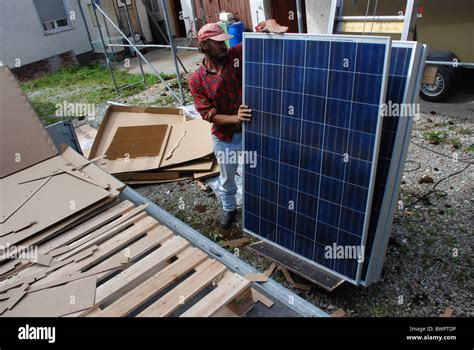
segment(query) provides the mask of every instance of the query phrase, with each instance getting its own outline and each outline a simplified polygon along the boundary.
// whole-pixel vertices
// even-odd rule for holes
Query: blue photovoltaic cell
[[[275,243],[355,281],[358,264],[357,259],[326,259],[325,247],[334,243],[340,246],[360,246],[364,235],[364,223],[372,182],[373,155],[376,148],[380,98],[383,92],[386,52],[389,41],[378,40],[363,42],[311,38],[263,38],[245,36],[245,83],[244,90],[245,102],[253,111],[252,122],[246,124],[244,132],[245,150],[257,152],[257,167],[244,166],[244,229]]]

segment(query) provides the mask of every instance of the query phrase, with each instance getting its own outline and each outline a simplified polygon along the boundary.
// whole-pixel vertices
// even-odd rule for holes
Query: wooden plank
[[[344,317],[346,316],[346,312],[341,308],[339,308],[330,315],[332,317],[337,317],[335,318]]]
[[[256,289],[252,288],[252,294],[254,302],[260,302],[268,308],[272,307],[274,304],[274,302],[269,298],[264,295],[258,291]]]
[[[145,303],[165,288],[172,284],[176,280],[190,271],[198,264],[207,258],[206,254],[195,248],[190,248],[188,254],[183,258],[177,260],[151,278],[147,280],[117,300],[99,313],[93,316],[108,317],[121,317],[125,316]]]
[[[245,289],[250,287],[250,282],[241,276],[228,271],[224,275],[222,279],[217,283],[217,287],[210,293],[202,299],[191,308],[181,315],[181,317],[208,317],[233,300],[238,295],[244,291]]]
[[[440,315],[440,317],[447,318],[452,317],[452,316],[454,312],[454,310],[453,309],[448,307],[448,308],[445,309],[444,313]]]
[[[195,268],[196,272],[185,280],[138,315],[138,317],[164,317],[169,315],[175,311],[185,303],[186,301],[191,299],[214,281],[219,276],[224,273],[227,269],[224,265],[217,261],[209,259],[207,259]]]
[[[98,287],[97,289],[96,302],[96,306],[99,306],[106,301],[114,297],[129,286],[135,284],[136,280],[141,276],[167,260],[171,258],[189,246],[188,242],[179,236],[175,236],[158,249],[137,262],[121,273]]]
[[[232,317],[241,317],[229,308],[230,307],[224,306],[213,314],[211,317],[227,318]]]
[[[267,282],[268,280],[268,276],[265,275],[267,274],[257,273],[251,273],[253,274],[249,274],[245,275],[245,278],[251,282]]]
[[[228,247],[232,248],[239,247],[245,244],[250,242],[250,239],[246,237],[242,238],[228,241],[219,242],[218,244],[222,247]]]
[[[334,276],[334,275],[308,262],[273,245],[263,241],[248,245],[248,249],[255,251],[257,253],[266,257],[278,265],[287,269],[292,272],[329,291],[333,290],[344,282],[342,278]]]
[[[106,260],[95,266],[89,271],[95,271],[103,269],[103,266],[115,262],[120,261],[124,257],[128,257],[130,261],[134,261],[136,258],[153,250],[159,245],[164,243],[167,240],[174,236],[174,235],[170,230],[163,226],[159,226],[154,228],[149,232],[147,232],[146,236],[135,242],[131,245],[127,247],[123,250],[117,253]],[[99,281],[108,276],[111,272],[104,272],[99,275],[98,280]]]
[[[252,293],[251,288],[246,288],[246,289],[235,297],[231,302],[227,304],[227,307],[236,314],[240,316],[242,316],[246,314],[249,310],[253,308],[255,304]]]
[[[276,263],[274,262],[272,262],[270,266],[264,273],[267,277],[270,277],[271,275],[277,267]]]
[[[282,272],[287,281],[291,284],[291,286],[295,288],[304,290],[308,291],[311,290],[311,286],[306,284],[303,284],[295,282],[293,278],[289,272],[285,267],[280,266],[278,269]]]

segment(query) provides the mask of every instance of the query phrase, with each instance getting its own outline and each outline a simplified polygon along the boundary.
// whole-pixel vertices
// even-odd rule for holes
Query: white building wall
[[[271,18],[271,8],[270,1],[272,0],[250,0],[250,8],[253,28],[254,28],[261,22],[267,20]]]
[[[146,43],[152,42],[153,38],[147,13],[147,11],[141,0],[136,0],[138,16],[139,18],[140,24],[143,34]]]
[[[0,0],[0,61],[11,68],[16,68],[15,63],[19,63],[21,66],[72,50],[76,55],[84,53],[92,50],[88,37],[87,31],[85,26],[76,0],[65,0],[66,11],[69,13],[74,10],[75,20],[70,21],[71,27],[63,31],[49,34],[45,34],[38,14],[35,6],[32,0]]]
[[[183,13],[183,18],[189,17],[191,20],[195,20],[195,16],[199,14],[195,14],[194,10],[193,1],[191,0],[181,0],[181,4]],[[185,19],[186,32],[188,33],[190,29],[190,23],[188,19]],[[196,29],[197,31],[197,27],[196,25]]]
[[[316,1],[305,1],[306,8],[307,28],[307,33],[322,34],[327,34],[328,24],[332,0],[320,0]]]

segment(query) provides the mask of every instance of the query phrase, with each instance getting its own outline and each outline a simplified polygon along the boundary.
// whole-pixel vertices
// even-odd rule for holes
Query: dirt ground
[[[331,293],[315,286],[308,292],[292,288],[278,270],[272,277],[328,313],[342,307],[350,316],[439,316],[448,307],[453,308],[456,316],[474,316],[474,262],[473,258],[474,240],[473,231],[474,171],[474,125],[469,119],[454,119],[423,114],[416,123],[411,142],[401,187],[401,198],[405,209],[398,209],[396,213],[382,277],[379,282],[367,288],[344,284]],[[212,240],[219,242],[248,236],[242,231],[240,212],[236,224],[228,230],[219,229],[217,222],[220,204],[213,191],[205,192],[192,180],[175,183],[135,187],[137,191],[145,196]],[[262,271],[270,267],[270,261],[249,251],[246,247],[240,247],[239,254],[242,259]],[[425,183],[418,182],[425,177]]]

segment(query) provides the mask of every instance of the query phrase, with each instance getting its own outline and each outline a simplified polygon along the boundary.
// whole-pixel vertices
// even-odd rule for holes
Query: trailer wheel
[[[434,84],[421,84],[421,88],[420,95],[424,100],[432,102],[440,102],[446,99],[451,89],[453,84],[453,80],[450,74],[446,68],[440,66],[437,73]]]

